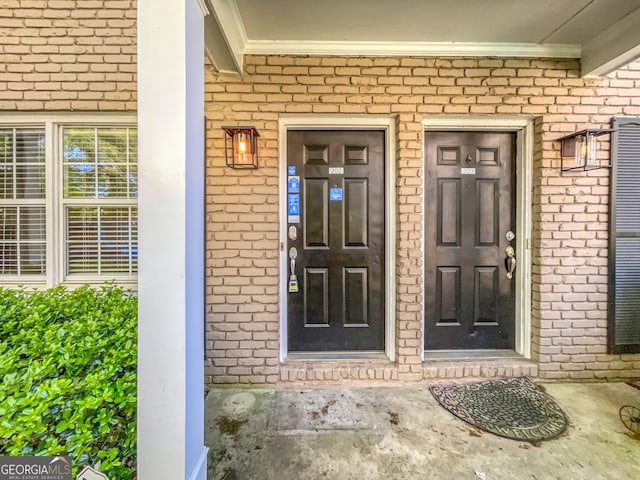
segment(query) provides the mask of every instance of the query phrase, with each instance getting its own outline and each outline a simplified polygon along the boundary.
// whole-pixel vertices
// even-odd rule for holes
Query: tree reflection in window
[[[66,274],[135,274],[137,270],[137,215],[136,200],[138,191],[137,176],[137,130],[132,127],[68,127],[63,129],[64,199],[75,200],[66,204]]]
[[[137,134],[135,128],[78,128],[73,127],[63,129],[64,167],[64,198],[137,198]]]

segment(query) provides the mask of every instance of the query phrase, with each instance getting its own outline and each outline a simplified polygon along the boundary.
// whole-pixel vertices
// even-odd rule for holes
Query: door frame
[[[518,266],[515,271],[515,352],[525,358],[531,359],[531,260],[532,210],[533,152],[534,119],[530,117],[485,116],[441,116],[426,118],[422,121],[425,132],[430,130],[447,131],[496,131],[511,132],[516,134],[515,176],[516,180],[516,229],[519,233],[516,238],[516,252],[518,260]],[[422,313],[422,357],[425,361],[424,335],[426,319],[424,317],[424,293],[423,296]],[[427,220],[423,208],[422,240],[424,253],[424,231]],[[423,175],[423,192],[426,191],[426,175]],[[427,160],[423,142],[423,166]],[[423,261],[423,292],[426,279]],[[422,200],[424,204],[424,193]]]
[[[358,115],[324,115],[320,114],[292,115],[282,114],[279,119],[278,143],[279,149],[279,263],[280,270],[279,293],[279,351],[280,363],[288,359],[288,335],[287,312],[288,259],[286,250],[287,238],[287,136],[289,130],[382,130],[385,134],[385,296],[385,343],[384,356],[393,361],[395,357],[395,298],[396,294],[395,267],[395,229],[396,221],[395,206],[396,196],[395,187],[396,169],[395,164],[396,120],[394,116]],[[335,355],[320,353],[302,357],[296,354],[296,358],[323,359],[376,358],[380,355],[362,352],[341,352]]]

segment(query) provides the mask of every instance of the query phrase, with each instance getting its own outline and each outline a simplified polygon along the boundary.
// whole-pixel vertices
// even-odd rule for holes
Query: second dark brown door
[[[507,239],[507,232],[515,232],[515,183],[513,163],[515,156],[515,134],[498,132],[426,132],[425,137],[426,169],[425,216],[425,349],[514,349],[514,280],[507,277],[505,262],[507,247],[516,243]]]
[[[288,277],[293,269],[298,281],[298,291],[288,291],[288,348],[290,352],[319,351],[379,351],[384,349],[385,304],[384,233],[385,220],[384,161],[384,131],[289,131],[287,146],[289,187],[288,191],[289,213],[287,223],[289,237],[287,250],[296,249],[295,265],[289,264]]]

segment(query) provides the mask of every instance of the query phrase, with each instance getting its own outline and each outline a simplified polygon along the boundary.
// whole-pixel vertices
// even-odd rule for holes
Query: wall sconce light
[[[221,127],[225,132],[225,158],[227,166],[236,169],[258,169],[258,162],[257,139],[260,136],[255,127]]]
[[[561,172],[576,171],[584,171],[601,168],[611,168],[611,164],[601,165],[597,158],[598,144],[597,137],[614,132],[614,129],[586,129],[561,138]]]

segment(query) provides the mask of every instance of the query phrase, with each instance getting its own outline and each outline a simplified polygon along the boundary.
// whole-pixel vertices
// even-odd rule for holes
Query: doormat
[[[468,423],[488,432],[504,437],[516,440],[532,441],[549,440],[558,436],[565,431],[567,424],[566,416],[560,407],[551,396],[541,391],[533,381],[526,377],[515,377],[481,382],[431,386],[430,391],[440,404],[456,416]]]

